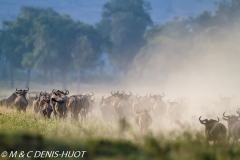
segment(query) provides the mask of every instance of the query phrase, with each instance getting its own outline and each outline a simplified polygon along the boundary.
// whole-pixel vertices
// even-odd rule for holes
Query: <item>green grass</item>
[[[201,133],[185,128],[181,132],[173,130],[167,134],[163,134],[154,132],[150,132],[144,136],[137,134],[138,129],[128,124],[128,127],[124,126],[119,127],[118,123],[113,122],[106,124],[96,117],[88,118],[84,123],[76,124],[71,124],[68,120],[65,122],[60,122],[53,120],[46,120],[42,119],[38,116],[35,116],[29,111],[25,114],[10,109],[0,108],[1,115],[0,116],[0,154],[4,151],[26,151],[24,152],[33,151],[87,151],[87,152],[82,159],[110,159],[108,160],[117,159],[149,159],[184,160],[236,160],[240,159],[240,146],[227,143],[223,144],[213,145],[206,143],[205,136]],[[126,125],[125,123],[121,123],[120,125]],[[51,159],[60,159],[59,157]]]

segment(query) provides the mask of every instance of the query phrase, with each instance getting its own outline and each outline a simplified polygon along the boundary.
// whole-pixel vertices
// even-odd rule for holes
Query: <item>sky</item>
[[[0,0],[0,21],[5,20],[14,20],[19,13],[21,6],[28,6],[45,8],[50,7],[52,8],[61,14],[67,14],[71,16],[75,20],[79,20],[85,23],[91,24],[95,24],[100,21],[101,17],[102,6],[110,0]],[[189,17],[196,17],[204,11],[210,11],[214,12],[216,9],[216,5],[213,3],[220,0],[149,0],[152,6],[152,10],[150,14],[155,25],[156,24],[162,24],[173,19],[178,16],[186,18]]]

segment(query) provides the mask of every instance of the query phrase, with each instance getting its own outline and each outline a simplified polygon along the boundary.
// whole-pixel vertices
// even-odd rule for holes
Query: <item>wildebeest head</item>
[[[111,101],[111,98],[107,97],[109,98],[104,98],[104,96],[102,96],[102,99],[100,103],[101,107],[103,105],[110,105]]]
[[[27,86],[28,89],[26,90],[25,90],[20,89],[19,91],[17,87],[15,93],[18,95],[23,95],[25,98],[28,91],[29,91],[29,88]]]
[[[92,91],[92,95],[88,94],[88,95],[90,98],[95,95],[94,94]]]
[[[120,91],[114,92],[116,91],[113,92],[112,90],[111,94],[113,97],[117,97],[118,96],[118,92]]]
[[[15,94],[16,93],[18,95],[20,95],[21,94],[23,90],[21,89],[16,88]]]
[[[202,120],[201,120],[201,115],[199,118],[200,123],[206,126],[209,126],[219,122],[220,120],[217,116],[218,120],[209,119],[211,120],[206,119]]]
[[[51,114],[53,110],[51,105],[50,104],[50,96],[48,95],[44,97],[43,96],[43,101],[45,104],[44,103],[44,108],[43,108],[46,112],[48,118],[50,118]]]
[[[205,125],[205,134],[208,141],[213,141],[214,143],[218,142],[222,142],[226,138],[227,132],[227,128],[221,123],[219,123],[220,120],[217,116],[218,120],[214,120],[212,119],[208,120],[208,119],[201,120],[201,115],[199,118],[200,123],[204,125]]]
[[[117,95],[120,99],[127,100],[128,100],[128,98],[132,96],[132,94],[129,90],[130,94],[129,95],[125,94],[124,90],[122,93],[118,93],[120,92],[118,90]]]
[[[240,114],[239,116],[232,115],[230,116],[226,116],[224,111],[223,116],[223,120],[226,120],[228,123],[228,125],[231,125],[239,120],[237,119],[240,118]],[[238,111],[237,112],[238,114]]]
[[[151,94],[150,93],[150,98],[154,99],[155,101],[159,100],[163,100],[161,99],[165,96],[164,92],[162,95],[158,94],[153,95]]]

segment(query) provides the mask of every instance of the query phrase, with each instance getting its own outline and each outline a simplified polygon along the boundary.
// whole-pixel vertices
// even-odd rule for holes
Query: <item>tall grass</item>
[[[176,130],[171,131],[166,134],[162,134],[161,131],[155,132],[149,132],[144,135],[138,134],[138,130],[133,127],[129,122],[114,122],[104,123],[101,119],[94,117],[88,118],[85,122],[77,124],[71,124],[68,120],[65,122],[61,122],[50,119],[51,120],[46,120],[32,114],[32,112],[28,110],[26,114],[15,111],[10,109],[0,108],[0,153],[4,151],[34,151],[38,150],[43,151],[79,151],[83,150],[87,152],[82,159],[143,159],[155,159],[178,160],[236,160],[240,159],[240,146],[228,143],[213,145],[206,142],[204,134],[198,131],[194,131],[190,128],[184,128],[180,131]]]

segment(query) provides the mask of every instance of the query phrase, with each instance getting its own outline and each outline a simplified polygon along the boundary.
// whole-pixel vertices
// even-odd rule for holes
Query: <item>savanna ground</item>
[[[143,135],[139,134],[139,130],[133,122],[117,121],[104,122],[99,115],[99,111],[95,109],[92,117],[88,116],[85,122],[77,124],[70,123],[69,118],[64,122],[60,122],[52,119],[48,120],[44,120],[38,116],[33,115],[31,109],[29,108],[26,113],[19,113],[15,110],[3,108],[0,108],[0,154],[4,151],[26,151],[59,151],[60,153],[64,151],[87,151],[82,159],[141,159],[155,159],[178,160],[216,160],[236,160],[240,159],[240,146],[228,143],[214,145],[206,142],[204,132],[204,126],[199,124],[197,116],[193,124],[181,123],[183,124],[172,124],[166,121],[165,126],[158,124],[153,124],[147,132],[147,133]],[[110,93],[106,90],[100,93],[101,87],[96,87],[82,86],[84,91],[95,92],[98,100],[103,95],[108,93],[107,97]],[[46,90],[50,91],[53,87],[47,86],[41,88],[42,91]],[[14,89],[5,89],[5,93],[10,94]],[[59,157],[57,158],[48,158],[51,159],[62,159]],[[75,158],[65,158],[68,159],[77,159]],[[58,89],[59,85],[54,89]],[[16,159],[24,159],[18,157]]]

